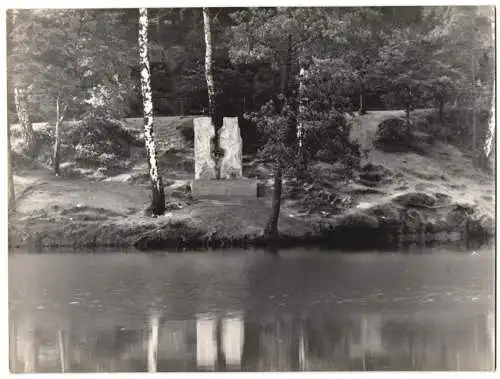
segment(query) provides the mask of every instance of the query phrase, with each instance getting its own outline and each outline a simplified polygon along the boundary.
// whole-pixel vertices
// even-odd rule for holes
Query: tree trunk
[[[25,142],[27,155],[32,158],[36,158],[35,143],[35,137],[32,125],[27,96],[25,89],[21,88],[15,88],[14,90],[16,111],[23,135],[23,138]]]
[[[274,242],[279,238],[278,225],[281,204],[282,182],[282,169],[281,163],[278,158],[275,163],[273,171],[274,177],[274,184],[271,214],[264,230],[264,237],[270,242]],[[292,36],[288,34],[287,43],[287,52],[281,68],[280,94],[286,97],[288,94],[288,85],[291,68],[292,58]],[[281,105],[279,105],[277,111],[281,113]],[[290,130],[291,129],[287,129],[287,135]]]
[[[56,120],[55,133],[55,141],[54,145],[53,162],[53,167],[54,173],[56,176],[60,175],[60,129],[59,131],[60,124],[58,119]]]
[[[406,103],[405,112],[405,116],[406,126],[409,131],[410,126],[411,114],[411,106],[410,102],[408,102]]]
[[[411,115],[412,99],[412,94],[411,89],[408,89],[408,98],[406,102],[405,112],[406,126],[407,130],[406,131],[409,135],[410,131]]]
[[[8,192],[9,190],[8,199],[8,208],[9,212],[14,211],[15,209],[15,191],[13,178],[12,167],[12,159],[11,138],[11,134],[10,123],[7,126],[7,142],[8,152],[7,150],[8,156]]]
[[[282,182],[282,169],[279,163],[275,165],[274,172],[274,186],[273,193],[271,214],[267,224],[264,231],[264,237],[271,241],[275,241],[279,238],[278,225],[281,204]]]
[[[365,98],[364,100],[365,95],[363,86],[362,85],[360,90],[359,97],[359,115],[363,115],[366,114]]]
[[[280,93],[285,96],[289,95],[288,94],[288,86],[289,78],[291,70],[292,56],[292,36],[288,34],[287,43],[287,49],[286,56],[283,62],[281,72]]]
[[[444,98],[442,97],[440,97],[438,101],[439,101],[439,119],[441,124],[444,125]]]
[[[494,116],[491,112],[490,115],[488,131],[487,136],[486,136],[483,149],[485,158],[485,164],[494,171],[495,158],[494,156],[495,150],[496,132]],[[493,95],[493,99],[496,97]]]
[[[164,213],[165,209],[165,198],[162,180],[158,169],[156,149],[153,131],[153,110],[152,95],[150,79],[150,68],[148,54],[148,17],[146,8],[140,8],[139,13],[139,48],[141,75],[141,87],[143,100],[144,118],[144,127],[145,131],[144,136],[148,159],[149,170],[152,187],[152,199],[151,210],[153,215],[160,215]]]
[[[61,112],[60,107],[60,98],[58,97],[56,101],[56,117],[55,134],[55,138],[53,158],[53,165],[54,173],[56,176],[60,175],[60,127],[64,119],[67,108],[67,104]]]
[[[304,142],[305,134],[304,120],[306,107],[305,102],[305,86],[304,82],[307,74],[305,69],[301,67],[299,75],[299,86],[298,95],[299,101],[297,123],[297,135],[299,154],[299,165],[301,171],[306,171],[307,167]]]
[[[476,97],[475,89],[476,73],[474,52],[472,52],[471,61],[471,69],[472,91],[472,102],[471,106],[472,110],[472,162],[474,167],[476,167],[477,156],[476,151],[476,111],[475,107]]]
[[[214,118],[216,113],[215,90],[215,85],[213,73],[212,52],[212,41],[210,19],[209,8],[203,8],[204,32],[206,50],[205,51],[205,74],[207,85],[209,105],[209,116],[212,117],[215,126],[215,122]]]
[[[26,90],[20,87],[14,87],[14,96],[16,111],[21,129],[23,137],[26,147],[26,154],[30,157],[35,158],[36,154],[35,147],[36,149],[35,137],[32,125],[31,116]],[[11,16],[12,27],[16,26],[16,22],[18,11],[14,9],[10,12]],[[10,43],[13,42],[9,39]]]
[[[221,159],[223,155],[223,152],[220,147],[219,138],[219,133],[222,126],[223,119],[219,114],[216,102],[216,97],[215,84],[213,70],[212,47],[211,24],[209,8],[203,8],[204,32],[206,50],[205,51],[205,74],[207,86],[209,105],[209,116],[211,117],[215,132],[212,144],[212,155],[215,162],[216,178],[220,179],[220,169]]]

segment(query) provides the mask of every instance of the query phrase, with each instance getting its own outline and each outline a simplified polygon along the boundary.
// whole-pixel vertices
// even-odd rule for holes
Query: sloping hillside
[[[426,150],[425,155],[409,152],[388,153],[375,148],[373,144],[378,125],[385,119],[392,117],[403,117],[403,111],[373,111],[358,118],[359,122],[352,128],[352,138],[361,143],[362,148],[369,149],[367,160],[374,164],[383,166],[396,174],[394,180],[385,185],[383,189],[387,196],[394,196],[406,191],[420,191],[434,193],[443,193],[451,196],[452,201],[474,204],[484,211],[493,214],[494,181],[493,177],[473,167],[470,156],[451,145],[436,141]],[[367,196],[365,202],[382,200],[377,196],[373,199]]]

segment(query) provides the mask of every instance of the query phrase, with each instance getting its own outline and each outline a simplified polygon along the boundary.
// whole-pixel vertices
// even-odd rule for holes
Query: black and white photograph
[[[14,1],[4,12],[4,121],[6,236],[8,350],[4,355],[11,373],[88,373],[277,372],[496,371],[496,9],[494,5],[304,6],[204,7],[138,7],[80,8],[84,3],[65,8],[17,8]]]

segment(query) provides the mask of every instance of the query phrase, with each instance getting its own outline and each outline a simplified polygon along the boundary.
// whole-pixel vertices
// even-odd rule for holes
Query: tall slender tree
[[[21,127],[23,137],[26,147],[26,152],[29,157],[35,158],[36,154],[36,141],[32,123],[31,115],[28,98],[28,93],[25,87],[20,86],[16,86],[14,90],[14,94],[16,109],[17,114],[19,123]]]
[[[304,169],[306,168],[306,161],[304,141],[305,133],[305,128],[304,121],[306,108],[305,87],[305,81],[307,76],[307,72],[305,68],[301,67],[299,74],[298,100],[297,130],[297,137],[299,153],[299,157],[301,168]]]
[[[140,67],[141,77],[141,87],[143,100],[144,118],[144,132],[145,144],[148,158],[149,170],[152,188],[152,199],[151,210],[153,215],[160,215],[164,213],[165,209],[165,198],[163,184],[158,168],[156,148],[154,139],[153,128],[154,121],[153,116],[153,107],[150,75],[150,66],[148,54],[148,13],[146,8],[139,8],[139,35],[138,39],[139,43]]]
[[[214,123],[215,123],[216,106],[214,74],[213,73],[213,60],[212,55],[213,53],[212,44],[211,21],[209,8],[203,8],[204,33],[205,43],[205,74],[207,85],[209,104],[209,114],[212,118]]]
[[[8,205],[9,213],[15,209],[15,190],[13,178],[12,167],[12,160],[11,137],[11,131],[10,122],[7,125],[7,138],[8,170]]]
[[[36,142],[32,124],[30,108],[28,98],[29,96],[30,76],[17,74],[13,76],[14,92],[14,98],[18,120],[21,127],[23,137],[26,147],[26,151],[28,155],[34,158],[36,154]],[[20,18],[19,11],[14,9],[10,12],[11,30],[9,41],[11,53],[14,52],[18,54],[30,47],[23,44],[15,37],[23,33],[19,30],[27,26]],[[15,73],[22,62],[15,62],[13,68]]]
[[[54,147],[53,160],[53,165],[54,173],[56,176],[60,174],[60,127],[65,117],[66,112],[68,107],[68,103],[65,104],[63,109],[61,109],[59,96],[56,100],[56,114],[55,137]]]
[[[215,131],[212,144],[212,155],[215,161],[216,177],[218,180],[220,177],[220,165],[223,152],[221,148],[220,149],[219,136],[220,130],[222,126],[222,118],[219,112],[216,100],[216,93],[214,76],[213,49],[210,10],[209,8],[203,8],[204,33],[205,45],[205,75],[207,86],[209,105],[209,115],[211,118]]]

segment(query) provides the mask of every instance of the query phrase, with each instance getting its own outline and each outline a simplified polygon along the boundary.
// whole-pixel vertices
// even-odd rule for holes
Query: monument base
[[[257,181],[252,179],[228,179],[226,180],[222,179],[218,180],[212,179],[196,179],[191,182],[191,192],[193,197],[198,198],[208,198],[212,197],[217,198],[257,198]]]

